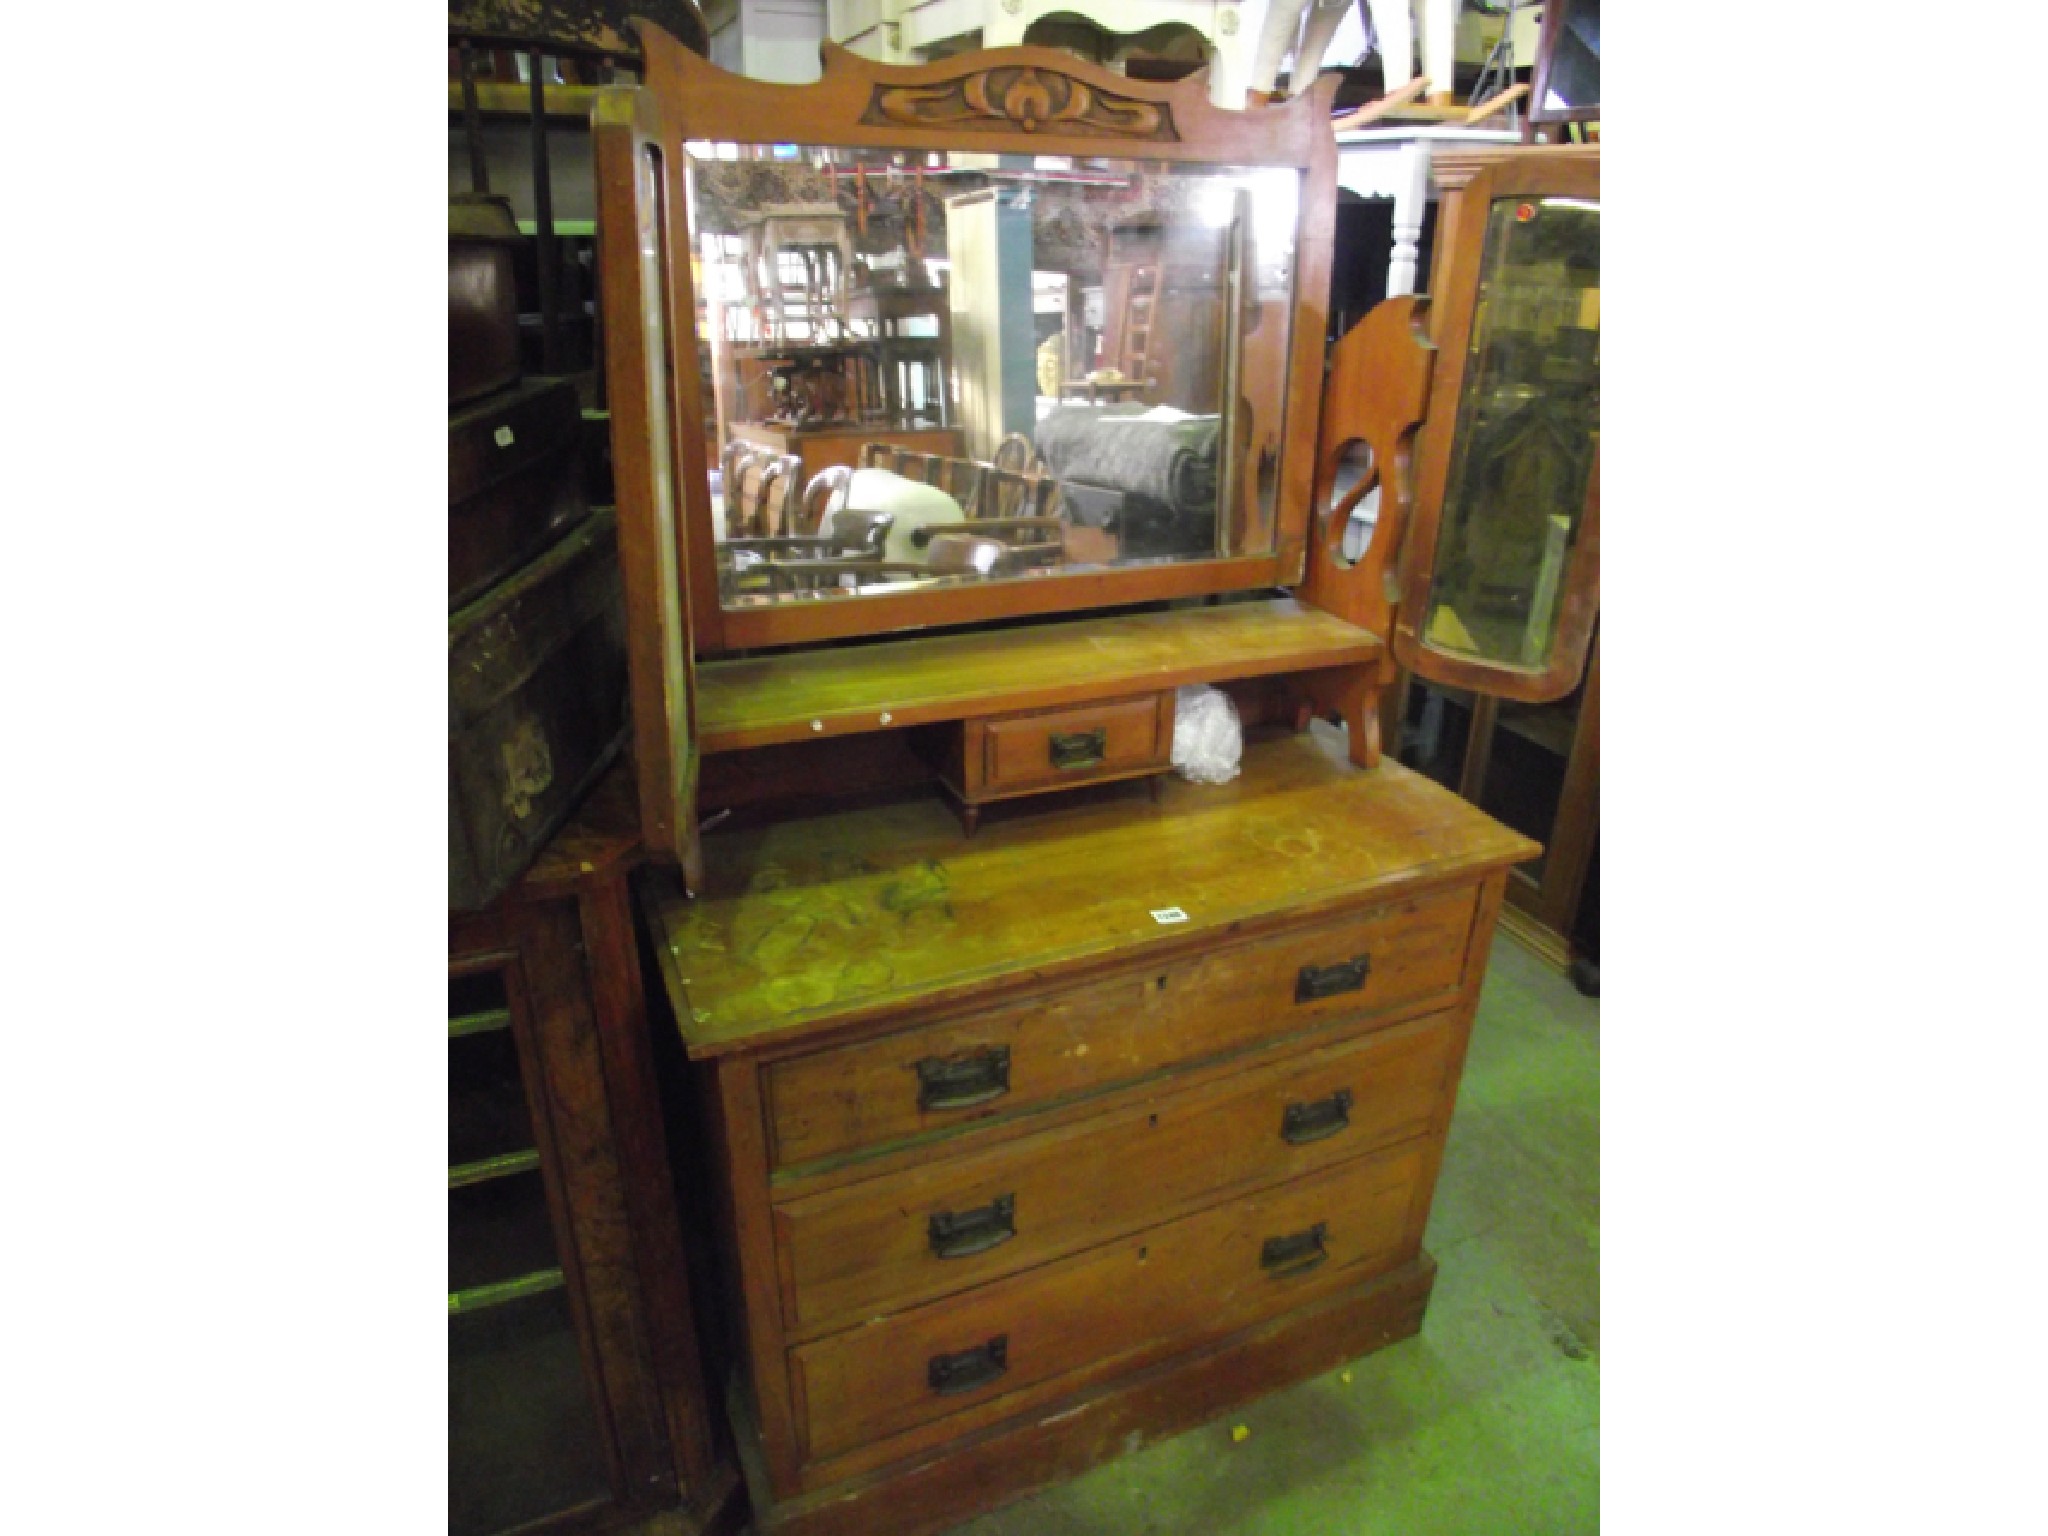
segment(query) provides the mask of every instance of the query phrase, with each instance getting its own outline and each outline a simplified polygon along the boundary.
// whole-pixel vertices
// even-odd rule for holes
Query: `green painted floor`
[[[1381,1536],[1546,1536],[1598,1529],[1598,1007],[1504,934],[1496,940],[1426,1242],[1440,1269],[1422,1334],[1335,1372],[1259,1401],[1219,1421],[1139,1451],[1064,1485],[958,1527],[949,1536]]]

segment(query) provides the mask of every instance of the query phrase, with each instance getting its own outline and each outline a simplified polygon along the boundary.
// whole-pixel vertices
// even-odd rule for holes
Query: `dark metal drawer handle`
[[[927,1057],[915,1063],[920,1085],[918,1106],[921,1111],[959,1109],[983,1103],[1009,1092],[1010,1049],[1006,1046],[996,1046],[963,1056],[947,1058]]]
[[[1288,1143],[1295,1144],[1313,1142],[1337,1133],[1349,1126],[1348,1111],[1354,1100],[1349,1089],[1340,1089],[1324,1100],[1292,1103],[1284,1109],[1281,1134]]]
[[[1275,1278],[1287,1278],[1304,1273],[1321,1265],[1329,1256],[1325,1244],[1327,1223],[1320,1222],[1305,1231],[1287,1236],[1269,1238],[1263,1243],[1260,1258],[1261,1267],[1272,1273]]]
[[[1064,770],[1099,766],[1105,760],[1107,727],[1098,727],[1090,731],[1066,734],[1051,734],[1048,738],[1049,757],[1052,768]]]
[[[940,1212],[929,1217],[928,1236],[931,1252],[940,1259],[962,1258],[988,1251],[1016,1235],[1014,1217],[1015,1195],[1005,1193],[986,1206],[958,1213]]]
[[[1362,989],[1370,971],[1370,956],[1362,954],[1350,960],[1321,967],[1304,965],[1298,973],[1295,1002],[1311,1001]]]
[[[957,1353],[931,1356],[928,1362],[928,1383],[932,1391],[941,1395],[951,1395],[973,1391],[1001,1377],[1007,1370],[1007,1333],[992,1338],[982,1345]]]

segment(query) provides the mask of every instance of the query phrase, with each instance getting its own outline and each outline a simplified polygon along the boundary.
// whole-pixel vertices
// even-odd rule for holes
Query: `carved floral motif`
[[[1094,87],[1063,73],[1035,67],[1009,66],[983,70],[932,86],[877,86],[862,120],[865,124],[1035,132],[1042,129],[1063,134],[1171,141],[1178,140],[1169,108]]]

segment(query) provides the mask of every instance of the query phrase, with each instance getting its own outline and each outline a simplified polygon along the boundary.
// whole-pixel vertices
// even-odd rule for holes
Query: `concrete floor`
[[[1598,1530],[1598,1007],[1504,934],[1496,940],[1426,1242],[1440,1269],[1421,1335],[1034,1497],[956,1528],[949,1536],[1431,1536],[1556,1536]]]

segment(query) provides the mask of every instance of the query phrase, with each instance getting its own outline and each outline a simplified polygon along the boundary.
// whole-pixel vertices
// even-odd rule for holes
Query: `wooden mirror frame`
[[[1427,415],[1415,440],[1416,483],[1400,566],[1400,598],[1392,638],[1394,654],[1407,669],[1430,681],[1519,701],[1546,702],[1568,694],[1584,670],[1599,607],[1599,461],[1597,445],[1581,522],[1564,574],[1558,626],[1548,665],[1539,672],[1456,655],[1431,647],[1418,630],[1427,615],[1439,532],[1475,315],[1489,208],[1499,198],[1543,195],[1600,199],[1599,152],[1596,147],[1511,150],[1461,177],[1460,171],[1441,178],[1446,195],[1439,217],[1439,255],[1430,310],[1435,348]]]
[[[701,862],[695,804],[701,757],[687,559],[676,523],[686,499],[680,491],[689,432],[702,433],[693,348],[689,372],[678,374],[677,317],[690,315],[689,262],[673,260],[676,224],[663,215],[684,196],[675,150],[663,141],[649,95],[629,88],[601,90],[593,115],[603,336],[628,657],[630,707],[643,838],[652,851],[681,865],[692,889],[698,884]]]
[[[1295,274],[1274,498],[1274,548],[1266,554],[1185,561],[1036,580],[994,582],[821,602],[726,610],[720,603],[701,402],[695,389],[675,389],[674,438],[685,535],[681,547],[696,653],[704,655],[1296,584],[1303,574],[1323,361],[1335,204],[1336,151],[1329,120],[1334,76],[1289,102],[1236,113],[1210,103],[1205,70],[1169,85],[1128,79],[1054,49],[1029,47],[976,51],[922,66],[885,66],[826,43],[821,80],[804,86],[765,82],[720,70],[653,26],[643,27],[645,106],[610,108],[615,121],[631,115],[662,150],[668,173],[672,253],[695,250],[682,193],[687,141],[727,141],[1099,157],[1107,153],[1194,164],[1306,167],[1296,234]],[[699,378],[694,318],[686,329],[671,332],[671,376]],[[695,298],[688,261],[675,261],[670,281],[673,315],[695,317]],[[611,282],[614,266],[605,261],[600,281]]]
[[[1541,126],[1571,123],[1599,122],[1602,117],[1598,102],[1563,108],[1550,108],[1545,105],[1553,67],[1568,16],[1572,8],[1572,0],[1550,0],[1542,20],[1532,77],[1526,122],[1531,129]]]

